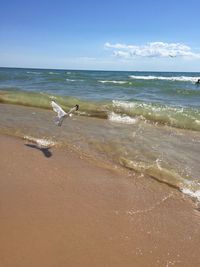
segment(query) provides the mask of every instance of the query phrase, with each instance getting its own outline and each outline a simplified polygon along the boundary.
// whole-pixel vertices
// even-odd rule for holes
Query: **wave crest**
[[[200,78],[198,77],[181,76],[179,76],[166,77],[164,76],[151,76],[153,75],[144,76],[130,75],[129,77],[132,79],[149,80],[161,80],[172,81],[189,82],[195,83]]]
[[[134,118],[124,115],[117,114],[113,112],[112,112],[108,115],[108,119],[111,121],[119,123],[132,124],[136,124],[138,120],[135,118]]]

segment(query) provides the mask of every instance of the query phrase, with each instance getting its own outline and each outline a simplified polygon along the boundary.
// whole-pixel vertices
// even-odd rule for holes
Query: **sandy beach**
[[[200,267],[200,37],[199,33],[200,17],[200,1],[79,1],[15,1],[1,1],[0,12],[0,192],[0,267]]]
[[[56,267],[99,266],[120,267],[137,266],[200,266],[199,250],[200,234],[200,214],[193,201],[175,189],[146,177],[142,177],[119,168],[115,169],[91,161],[69,150],[53,148],[46,152],[39,149],[23,140],[5,136],[0,136],[0,237],[0,266],[6,267],[41,266]]]

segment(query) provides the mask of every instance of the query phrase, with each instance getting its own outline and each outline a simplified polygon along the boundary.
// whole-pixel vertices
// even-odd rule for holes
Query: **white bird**
[[[64,119],[65,118],[71,116],[73,112],[77,111],[79,109],[79,105],[76,105],[72,108],[66,113],[56,102],[52,101],[51,100],[51,104],[53,109],[57,114],[56,118],[55,119],[55,123],[59,126],[61,126]]]

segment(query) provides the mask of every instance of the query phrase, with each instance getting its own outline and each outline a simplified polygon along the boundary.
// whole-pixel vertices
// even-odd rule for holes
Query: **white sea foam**
[[[24,139],[33,143],[35,143],[40,147],[51,147],[56,145],[56,142],[53,141],[48,139],[42,138],[43,139],[33,137],[31,136],[24,136]]]
[[[118,84],[122,84],[131,83],[127,81],[123,81],[109,80],[100,80],[97,82],[104,83],[109,83]]]
[[[191,190],[187,188],[183,188],[181,191],[185,194],[188,195],[193,198],[198,199],[196,200],[200,201],[200,190],[194,191]]]
[[[112,103],[114,107],[120,107],[125,108],[129,109],[127,108],[132,108],[136,106],[137,105],[139,105],[133,102],[120,101],[116,100],[112,100]]]
[[[77,80],[70,79],[66,79],[66,81],[71,82],[75,82]]]
[[[111,121],[119,123],[132,124],[133,124],[137,123],[137,119],[136,118],[132,118],[128,116],[122,115],[117,114],[113,112],[112,112],[108,115],[108,119]]]
[[[140,107],[147,110],[148,111],[154,112],[171,111],[177,113],[184,113],[184,111],[185,111],[183,107],[179,107],[165,106],[166,105],[160,106],[153,106],[152,104],[144,103],[134,102],[122,101],[116,100],[112,100],[112,103],[114,107],[116,107],[120,108],[120,107],[124,109],[138,108]],[[187,116],[189,115],[185,114],[183,115]],[[193,120],[194,118],[190,116]]]
[[[133,79],[150,80],[163,80],[174,81],[191,82],[196,83],[199,78],[200,77],[196,77],[182,76],[174,76],[170,77],[158,76],[151,76],[153,75],[144,76],[130,75],[129,77]]]
[[[121,108],[125,110],[129,110],[134,109],[140,107],[148,109],[150,108],[153,111],[159,111],[160,107],[152,107],[151,105],[144,103],[132,102],[122,101],[116,100],[112,100],[113,107]],[[153,110],[154,109],[156,110]]]
[[[50,75],[59,75],[61,73],[53,72],[49,72]]]
[[[37,75],[38,74],[42,74],[40,72],[28,71],[25,73],[29,74],[33,74]]]

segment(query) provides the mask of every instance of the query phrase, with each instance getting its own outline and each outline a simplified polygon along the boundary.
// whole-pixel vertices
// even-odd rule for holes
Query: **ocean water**
[[[200,77],[200,73],[138,72],[60,70],[33,69],[0,68],[0,103],[13,105],[0,105],[1,114],[0,125],[0,131],[23,137],[31,141],[35,140],[46,146],[54,144],[65,146],[74,146],[79,150],[98,159],[109,161],[115,166],[120,165],[133,171],[151,177],[175,187],[187,194],[200,200],[200,85],[195,83]],[[71,118],[65,120],[62,127],[57,127],[53,122],[53,114],[50,103],[52,98],[66,110],[76,104],[80,104],[80,110]]]

